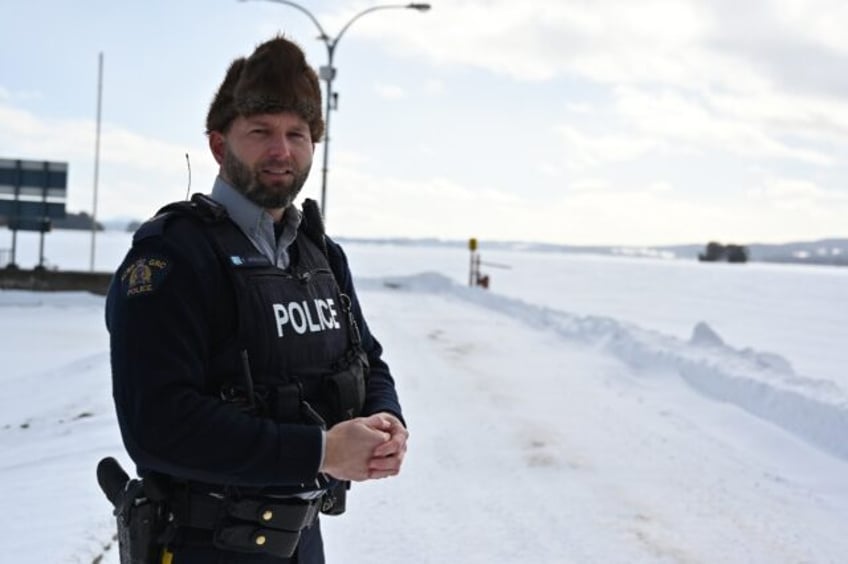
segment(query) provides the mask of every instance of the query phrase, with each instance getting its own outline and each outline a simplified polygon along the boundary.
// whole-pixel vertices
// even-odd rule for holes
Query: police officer
[[[361,313],[345,256],[340,246],[325,236],[316,208],[299,210],[292,204],[310,172],[314,148],[324,132],[319,81],[297,45],[278,36],[258,46],[250,56],[233,61],[210,107],[206,123],[209,146],[221,169],[209,195],[167,206],[136,232],[131,249],[116,273],[107,299],[107,324],[110,332],[114,398],[123,441],[144,480],[151,483],[167,517],[156,537],[163,564],[324,562],[318,512],[343,512],[346,483],[397,475],[405,456],[407,435],[392,376]]]

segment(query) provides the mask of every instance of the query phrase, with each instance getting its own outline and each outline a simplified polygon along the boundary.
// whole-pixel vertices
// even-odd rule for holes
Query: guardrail
[[[25,270],[12,267],[0,268],[0,289],[7,290],[11,289],[35,291],[86,291],[100,295],[106,295],[112,277],[112,273],[100,273],[68,271],[57,271],[38,268],[31,270]]]

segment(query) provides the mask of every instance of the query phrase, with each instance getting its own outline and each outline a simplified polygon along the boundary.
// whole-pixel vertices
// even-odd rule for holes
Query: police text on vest
[[[330,329],[339,329],[340,327],[333,299],[314,299],[311,303],[306,300],[299,302],[291,302],[287,304],[274,303],[272,305],[277,327],[278,337],[282,338],[284,334],[284,328],[287,324],[298,334],[321,332]]]

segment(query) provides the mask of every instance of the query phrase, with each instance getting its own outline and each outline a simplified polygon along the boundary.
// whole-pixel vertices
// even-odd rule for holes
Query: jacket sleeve
[[[213,347],[211,328],[216,321],[216,308],[227,307],[230,289],[225,282],[223,269],[203,236],[176,246],[163,237],[151,237],[135,243],[113,280],[107,300],[107,324],[110,334],[113,392],[121,432],[126,448],[140,470],[153,470],[186,479],[224,485],[265,486],[310,486],[316,478],[323,450],[322,430],[314,426],[282,424],[247,414],[231,403],[223,402],[210,386],[207,370]],[[191,256],[180,249],[191,249]]]
[[[366,392],[366,400],[363,412],[365,416],[380,412],[389,412],[395,415],[406,425],[402,412],[397,393],[394,380],[387,364],[382,358],[383,350],[378,340],[373,336],[363,315],[360,303],[356,294],[351,273],[346,256],[341,246],[327,237],[328,257],[333,271],[336,276],[340,289],[351,298],[353,312],[361,334],[363,347],[368,357],[370,369]]]

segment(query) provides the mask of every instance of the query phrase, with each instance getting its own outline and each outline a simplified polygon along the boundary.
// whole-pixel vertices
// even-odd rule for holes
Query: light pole
[[[348,28],[357,20],[367,14],[378,10],[391,9],[410,9],[425,12],[432,7],[427,3],[394,4],[373,6],[361,11],[351,18],[341,29],[335,37],[329,36],[314,15],[304,7],[294,2],[286,0],[266,0],[293,7],[307,15],[317,28],[319,32],[318,38],[326,45],[328,60],[327,65],[320,67],[319,76],[326,84],[326,100],[324,146],[321,194],[321,209],[326,222],[326,197],[328,166],[330,133],[330,117],[331,110],[336,109],[336,93],[332,90],[332,85],[336,72],[333,62],[334,54],[339,41]]]

